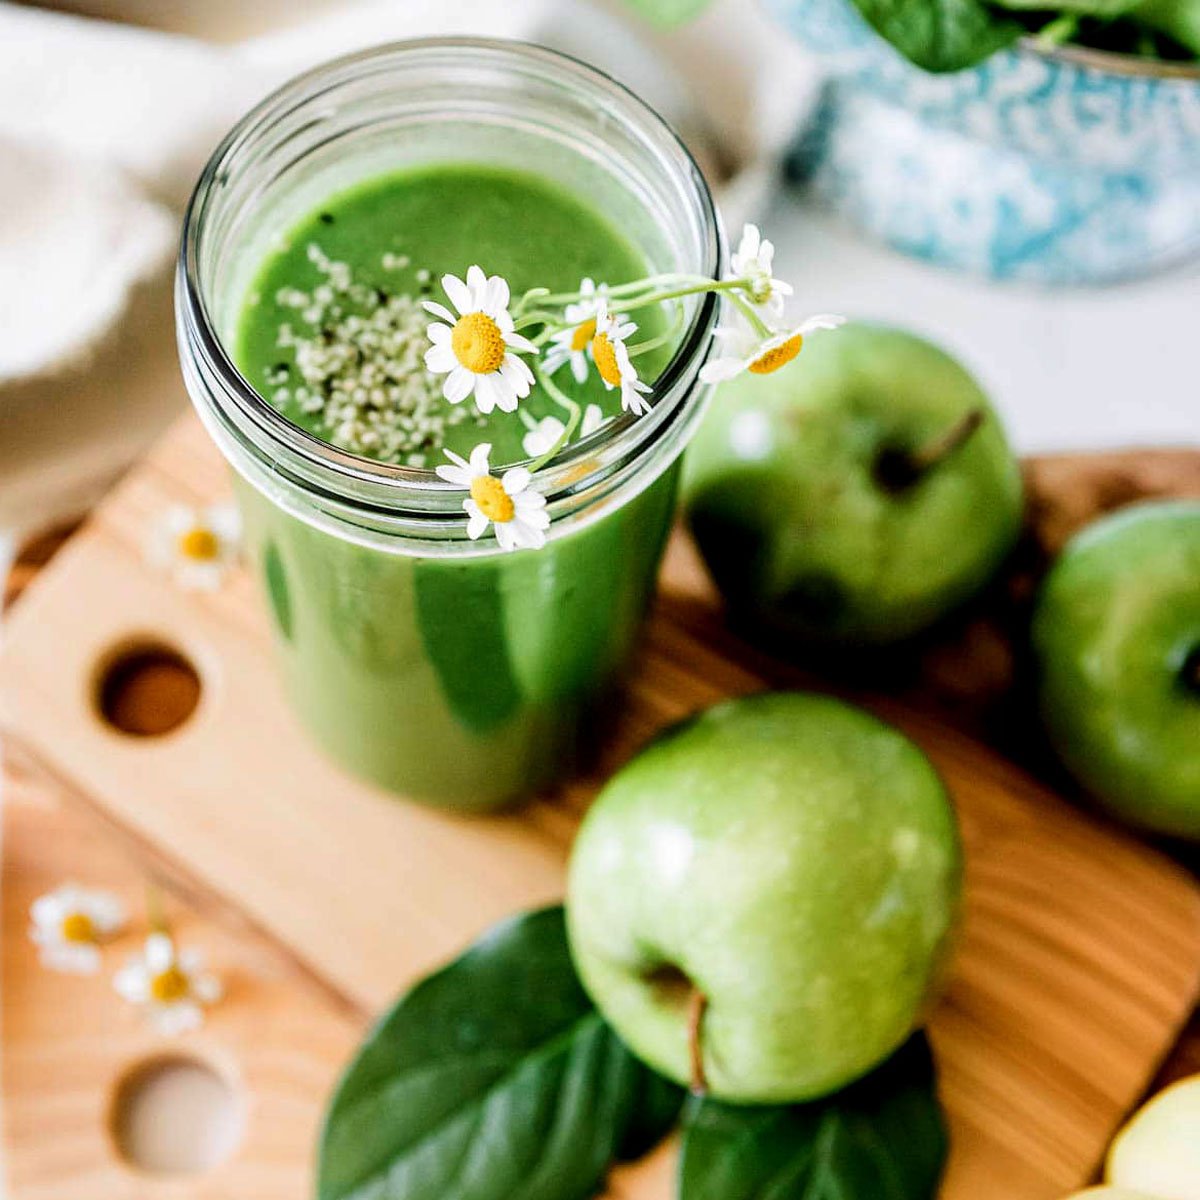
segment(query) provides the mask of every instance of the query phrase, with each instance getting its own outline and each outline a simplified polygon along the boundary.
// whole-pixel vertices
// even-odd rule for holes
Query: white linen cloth
[[[702,19],[668,37],[634,23],[617,0],[602,5],[567,0],[367,0],[331,8],[301,26],[229,46],[157,31],[0,3],[0,531],[51,520],[79,507],[153,437],[185,401],[174,365],[168,282],[181,209],[214,143],[248,107],[289,76],[338,54],[399,38],[451,34],[520,38],[558,47],[587,59],[632,85],[682,131],[720,191],[730,222],[763,204],[787,139],[815,92],[815,79],[802,54],[747,0],[719,0]],[[120,11],[120,0],[106,0],[105,11]],[[131,306],[142,303],[134,330]]]

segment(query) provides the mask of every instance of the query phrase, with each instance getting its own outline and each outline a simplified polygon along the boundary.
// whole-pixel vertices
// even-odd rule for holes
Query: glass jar
[[[299,428],[267,404],[239,372],[228,351],[249,289],[273,242],[331,195],[372,176],[442,161],[515,167],[549,177],[603,211],[641,251],[650,269],[718,276],[724,267],[723,241],[709,191],[688,152],[656,114],[613,80],[563,55],[516,43],[450,39],[397,44],[335,61],[291,82],[245,117],[217,149],[199,181],[186,217],[177,282],[178,334],[184,379],[203,422],[233,469],[252,562],[268,599],[288,694],[306,725],[331,755],[355,773],[403,795],[440,806],[485,811],[547,786],[572,769],[580,750],[604,726],[603,702],[628,659],[650,597],[673,512],[678,458],[702,411],[705,389],[697,382],[718,311],[714,296],[689,297],[677,350],[655,384],[653,410],[639,420],[625,414],[570,447],[535,477],[553,520],[543,549],[503,553],[493,539],[467,540],[461,493],[429,471],[380,463],[342,451]]]

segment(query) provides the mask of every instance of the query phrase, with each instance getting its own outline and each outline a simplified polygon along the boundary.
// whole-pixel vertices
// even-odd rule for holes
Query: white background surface
[[[777,244],[777,273],[794,283],[801,311],[829,310],[903,325],[944,345],[973,371],[997,403],[1021,452],[1142,445],[1200,444],[1200,262],[1170,274],[1102,289],[1041,291],[970,278],[912,260],[865,240],[795,194],[782,194],[763,221]]]

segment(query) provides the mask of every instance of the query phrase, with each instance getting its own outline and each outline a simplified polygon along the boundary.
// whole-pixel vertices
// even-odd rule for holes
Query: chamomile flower
[[[537,458],[549,452],[559,441],[566,429],[565,423],[555,416],[546,416],[525,434],[522,441],[523,450],[529,458]]]
[[[534,381],[532,370],[514,351],[537,354],[537,349],[529,340],[514,332],[514,322],[508,311],[509,285],[499,276],[487,277],[478,265],[469,268],[465,281],[447,273],[440,282],[458,315],[436,301],[423,301],[424,309],[447,322],[434,322],[426,331],[432,344],[423,360],[430,373],[448,375],[442,389],[444,398],[455,405],[473,394],[479,412],[486,414],[497,408],[505,412],[515,411],[519,400],[529,395]]]
[[[622,320],[620,316],[609,314],[607,300],[602,297],[598,300],[596,316],[596,331],[591,342],[591,353],[599,374],[607,389],[620,388],[622,409],[640,416],[650,411],[650,405],[644,398],[652,389],[639,379],[625,343],[626,338],[638,329],[635,323]]]
[[[564,422],[552,415],[543,418],[524,435],[522,446],[528,458],[536,458],[549,452],[557,443],[566,429]],[[588,404],[584,411],[579,428],[579,437],[586,437],[597,430],[604,422],[603,411],[597,404]]]
[[[30,939],[38,946],[40,960],[45,967],[62,972],[80,974],[95,973],[101,966],[100,945],[121,931],[127,920],[126,908],[120,899],[110,893],[87,889],[68,883],[38,898],[30,908]]]
[[[785,297],[791,295],[793,290],[789,284],[772,276],[774,249],[773,242],[761,238],[759,228],[753,224],[745,224],[737,251],[731,256],[731,273],[727,278],[741,278],[749,280],[751,301],[774,317],[781,316]]]
[[[596,332],[596,315],[599,301],[607,296],[607,284],[596,285],[591,278],[584,278],[580,285],[580,299],[564,308],[565,328],[552,335],[543,363],[547,374],[555,374],[566,362],[570,364],[576,382],[582,384],[586,379],[588,371],[587,360],[589,347]]]
[[[471,453],[469,461],[447,449],[445,453],[452,464],[438,466],[435,471],[441,479],[469,490],[463,506],[469,517],[467,533],[475,541],[492,525],[501,548],[507,551],[524,548],[536,549],[544,545],[550,521],[544,496],[530,488],[531,473],[523,467],[512,467],[499,477],[492,475],[489,467],[490,443],[480,443]]]
[[[710,361],[701,369],[701,379],[708,383],[724,382],[746,371],[755,374],[769,374],[783,367],[799,354],[805,339],[816,331],[834,329],[844,323],[845,318],[828,313],[809,318],[794,328],[774,332],[763,339],[744,326],[718,329],[717,336],[725,340],[729,353]]]
[[[598,430],[606,421],[601,407],[595,403],[586,405],[580,425],[580,437],[586,437]]]
[[[174,504],[165,511],[150,533],[146,547],[146,557],[151,566],[170,575],[179,586],[187,590],[215,591],[238,559],[241,540],[241,523],[236,507],[226,504],[199,509]]]
[[[142,952],[130,959],[114,978],[114,989],[128,1001],[143,1008],[158,1031],[168,1036],[182,1033],[195,1028],[203,1022],[203,1008],[220,1000],[223,990],[219,980],[205,969],[203,956],[196,950],[178,950],[172,938],[167,933],[155,932],[147,938]]]

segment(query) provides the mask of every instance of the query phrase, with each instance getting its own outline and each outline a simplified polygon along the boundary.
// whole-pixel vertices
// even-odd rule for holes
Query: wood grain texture
[[[811,682],[810,676],[757,654],[724,629],[706,579],[683,539],[673,542],[658,604],[621,712],[614,718],[608,757],[597,772],[509,817],[463,820],[401,804],[343,777],[304,742],[278,691],[254,585],[242,576],[213,597],[182,596],[141,566],[141,544],[150,520],[169,500],[206,501],[224,491],[224,469],[197,426],[186,421],[37,579],[17,609],[1,663],[10,731],[141,854],[269,936],[346,1009],[366,1017],[418,974],[453,954],[495,918],[561,894],[562,866],[575,825],[601,779],[662,725],[727,695]],[[935,719],[873,689],[873,707],[906,729],[933,757],[956,795],[968,853],[968,912],[954,978],[931,1023],[955,1145],[944,1193],[947,1200],[1051,1200],[1089,1179],[1114,1128],[1146,1087],[1194,1004],[1200,968],[1200,903],[1188,873],[1125,834],[1064,804],[1023,773]],[[133,741],[103,726],[92,705],[94,670],[114,646],[141,638],[162,639],[191,657],[204,681],[204,699],[192,721],[166,739]],[[616,1185],[634,1200],[667,1200],[669,1161],[662,1155]]]
[[[5,763],[2,1018],[3,1026],[5,1163],[11,1196],[24,1200],[152,1200],[167,1196],[192,1200],[299,1200],[311,1193],[312,1150],[326,1094],[361,1033],[360,1022],[332,1006],[272,943],[175,901],[167,912],[180,944],[202,948],[228,991],[198,1033],[174,1040],[161,1039],[111,988],[111,975],[144,935],[144,867],[108,838],[32,765],[11,754]],[[233,1159],[202,1176],[167,1178],[145,1174],[121,1159],[111,1135],[111,1108],[117,1084],[140,1065],[181,1056],[198,1059],[226,1078],[245,1109],[245,1138]],[[127,935],[105,948],[102,973],[86,977],[63,976],[43,969],[25,933],[31,901],[68,879],[121,894],[136,918]]]

